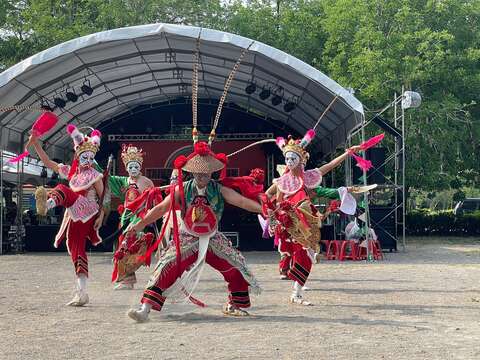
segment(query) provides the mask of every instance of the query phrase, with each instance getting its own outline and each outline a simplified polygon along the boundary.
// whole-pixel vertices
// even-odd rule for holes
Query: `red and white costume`
[[[84,170],[78,169],[69,180],[70,187],[61,184],[57,186],[49,192],[49,197],[54,199],[57,206],[62,206],[66,208],[60,229],[55,238],[54,246],[57,248],[65,238],[66,240],[66,245],[73,262],[76,274],[85,273],[88,277],[88,259],[85,251],[87,239],[94,245],[98,245],[102,240],[97,230],[94,229],[94,223],[99,210],[98,197],[93,184],[104,176],[92,167]],[[59,173],[62,178],[67,179],[70,171],[71,167],[67,165],[59,164]]]
[[[312,265],[312,259],[307,250],[293,239],[287,237],[283,237],[276,234],[275,241],[282,258],[279,264],[280,269],[286,271],[286,274],[291,280],[296,281],[303,287],[310,273]],[[282,201],[286,201],[290,203],[294,206],[303,200],[309,199],[306,189],[312,190],[318,187],[322,181],[322,177],[321,173],[317,168],[312,170],[302,171],[300,176],[296,176],[289,172],[285,173],[281,177],[274,180],[274,182],[277,186],[277,193],[282,194]]]
[[[65,238],[68,251],[74,265],[75,273],[88,275],[88,260],[85,249],[87,240],[93,245],[97,245],[103,241],[93,226],[100,209],[98,194],[93,184],[102,179],[103,175],[91,166],[78,166],[78,156],[83,152],[89,151],[95,154],[100,144],[100,132],[94,130],[90,137],[81,134],[75,126],[71,125],[67,128],[74,141],[75,149],[75,158],[72,165],[58,164],[58,172],[61,178],[69,180],[69,187],[61,184],[49,191],[49,198],[54,200],[55,206],[62,206],[66,208],[60,229],[55,238],[54,246],[57,248]]]

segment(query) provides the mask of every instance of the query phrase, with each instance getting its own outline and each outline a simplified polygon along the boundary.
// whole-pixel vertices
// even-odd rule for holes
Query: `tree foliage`
[[[226,1],[214,0],[28,0],[12,1],[0,0],[0,67],[4,69],[37,52],[73,38],[94,32],[127,26],[158,22],[197,25],[232,32],[261,41],[287,52],[318,68],[344,86],[355,89],[355,94],[369,110],[381,108],[391,101],[394,93],[400,93],[402,86],[421,93],[424,102],[419,109],[407,110],[407,182],[409,186],[430,190],[454,186],[477,186],[480,182],[479,140],[480,132],[480,0],[289,0],[275,0]],[[374,114],[367,111],[367,118]]]

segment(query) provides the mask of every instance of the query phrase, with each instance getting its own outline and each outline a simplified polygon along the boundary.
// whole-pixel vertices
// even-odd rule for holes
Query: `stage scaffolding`
[[[384,146],[386,150],[385,160],[363,175],[362,183],[373,183],[368,180],[380,171],[385,177],[385,184],[379,184],[378,188],[371,191],[370,202],[365,198],[366,211],[373,228],[393,240],[405,250],[406,246],[405,232],[406,228],[405,217],[406,212],[405,163],[406,150],[405,145],[405,109],[414,108],[420,105],[421,99],[419,94],[409,91],[404,91],[403,86],[401,95],[395,93],[392,101],[378,112],[374,112],[372,116],[351,132],[347,139],[347,146],[364,141],[366,132],[376,134],[379,128],[385,133]],[[372,219],[370,208],[378,199],[377,194],[382,191],[390,196],[391,203],[385,207],[386,211],[380,218]],[[351,161],[346,161],[346,179],[347,185],[356,185],[358,179],[354,179]],[[394,227],[389,227],[387,223],[390,217],[394,217]],[[393,123],[383,118],[393,116]],[[390,138],[394,143],[389,146]]]

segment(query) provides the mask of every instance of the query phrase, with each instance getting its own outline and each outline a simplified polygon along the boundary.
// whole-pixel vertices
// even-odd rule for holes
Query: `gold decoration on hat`
[[[91,137],[85,136],[84,141],[75,148],[75,153],[78,157],[81,153],[88,151],[92,151],[95,155],[98,151],[99,149],[99,144],[95,144],[91,141]]]
[[[182,170],[192,173],[196,173],[209,174],[222,170],[225,164],[211,155],[201,155],[197,154],[189,160],[182,168]]]
[[[126,147],[124,143],[121,155],[122,160],[125,166],[130,162],[134,161],[138,163],[139,163],[141,167],[143,163],[143,158],[144,154],[141,148],[137,148],[137,147],[130,144]]]
[[[295,140],[290,136],[289,136],[286,143],[281,149],[284,155],[285,156],[287,152],[292,152],[300,156],[301,159],[304,164],[308,161],[309,157],[309,153],[300,145],[300,140]]]

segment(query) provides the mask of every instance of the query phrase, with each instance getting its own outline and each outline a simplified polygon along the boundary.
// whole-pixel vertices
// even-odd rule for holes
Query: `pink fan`
[[[43,112],[37,119],[33,125],[31,132],[37,137],[41,136],[50,130],[56,125],[58,121],[58,117],[54,113],[50,112]],[[9,160],[10,163],[16,163],[24,158],[29,155],[28,149],[24,152],[16,157]]]

